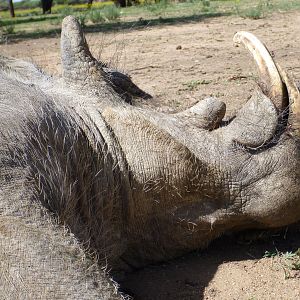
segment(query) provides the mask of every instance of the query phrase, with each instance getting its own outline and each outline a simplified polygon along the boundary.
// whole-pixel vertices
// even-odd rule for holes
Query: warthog
[[[61,47],[62,51],[63,79],[58,79],[48,76],[31,64],[15,59],[0,57],[0,158],[1,193],[0,210],[0,299],[121,299],[112,281],[101,267],[107,264],[114,268],[136,267],[152,262],[166,260],[205,245],[227,230],[278,227],[300,220],[300,166],[299,139],[300,101],[299,92],[294,83],[274,61],[262,43],[250,33],[240,32],[235,35],[235,42],[244,44],[251,53],[259,69],[261,86],[231,122],[223,122],[225,104],[213,98],[206,99],[187,110],[176,114],[166,114],[136,107],[130,104],[132,97],[151,97],[136,86],[128,76],[110,69],[91,55],[78,22],[74,17],[67,17],[63,22]]]

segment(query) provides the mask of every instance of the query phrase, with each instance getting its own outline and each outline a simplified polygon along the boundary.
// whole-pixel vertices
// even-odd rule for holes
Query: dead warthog
[[[273,60],[263,44],[250,33],[240,32],[235,35],[235,42],[244,44],[251,53],[258,66],[262,85],[231,122],[224,123],[225,104],[213,98],[206,99],[187,110],[176,114],[166,114],[136,107],[130,104],[133,97],[150,98],[127,77],[93,58],[77,21],[74,17],[67,17],[63,22],[61,47],[62,51],[63,79],[49,77],[30,63],[4,57],[0,57],[0,158],[1,194],[0,213],[0,299],[117,299],[121,297],[114,284],[100,267],[107,265],[116,268],[137,267],[150,262],[165,260],[203,246],[227,230],[235,229],[278,227],[298,221],[300,217],[300,163],[299,142],[300,101],[299,92],[294,83]]]

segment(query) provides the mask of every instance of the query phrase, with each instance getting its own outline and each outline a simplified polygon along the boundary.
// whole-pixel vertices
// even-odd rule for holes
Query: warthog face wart
[[[62,51],[63,79],[49,77],[32,65],[18,60],[0,57],[0,145],[1,165],[0,233],[2,249],[2,277],[4,295],[14,292],[17,297],[25,285],[32,295],[44,295],[44,299],[65,298],[92,299],[117,297],[97,266],[90,262],[82,250],[86,248],[97,254],[100,264],[104,261],[115,267],[140,266],[148,262],[164,260],[203,246],[227,230],[274,227],[290,224],[300,219],[300,171],[299,140],[300,98],[298,88],[288,76],[273,60],[265,46],[253,34],[242,32],[235,34],[234,41],[245,46],[254,58],[260,74],[260,87],[230,122],[223,122],[226,105],[214,98],[206,98],[185,111],[175,114],[164,114],[130,105],[133,97],[151,99],[149,95],[137,87],[129,77],[99,62],[91,55],[78,22],[74,17],[67,17],[63,22],[61,47]],[[13,275],[17,267],[19,278]]]

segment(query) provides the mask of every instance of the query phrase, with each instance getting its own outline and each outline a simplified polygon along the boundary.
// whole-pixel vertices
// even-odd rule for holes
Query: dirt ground
[[[233,114],[249,97],[255,88],[256,70],[250,57],[243,48],[233,46],[232,38],[235,32],[242,30],[250,31],[262,39],[272,52],[275,58],[283,67],[300,80],[300,45],[299,41],[300,23],[300,12],[277,13],[261,20],[252,20],[235,17],[204,18],[201,22],[180,23],[169,25],[154,26],[148,25],[143,28],[107,33],[91,33],[86,36],[94,55],[129,73],[135,82],[146,91],[156,97],[145,104],[156,109],[170,112],[180,110],[209,95],[215,96],[227,103],[227,115]],[[251,244],[253,238],[232,236],[224,237],[210,245],[208,249],[193,253],[173,261],[139,270],[122,278],[122,288],[136,299],[262,299],[300,299],[300,271],[292,271],[287,265],[287,256],[276,256],[272,258],[263,258],[265,251],[276,252],[294,251],[300,247],[300,230],[296,228],[293,232],[289,229],[280,235],[273,233]],[[59,75],[61,71],[59,55],[59,37],[13,42],[0,46],[0,53],[33,61],[51,74]]]

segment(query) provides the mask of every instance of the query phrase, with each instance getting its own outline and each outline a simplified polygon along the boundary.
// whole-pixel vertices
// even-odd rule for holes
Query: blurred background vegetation
[[[300,0],[111,0],[109,1],[89,0],[3,0],[0,3],[0,42],[5,42],[10,39],[21,38],[31,38],[59,34],[61,22],[64,17],[68,15],[76,15],[79,19],[82,25],[91,31],[131,28],[135,26],[152,26],[163,23],[171,23],[199,21],[204,18],[213,17],[224,15],[237,15],[244,18],[259,19],[275,11],[281,12],[290,10],[300,9]]]

